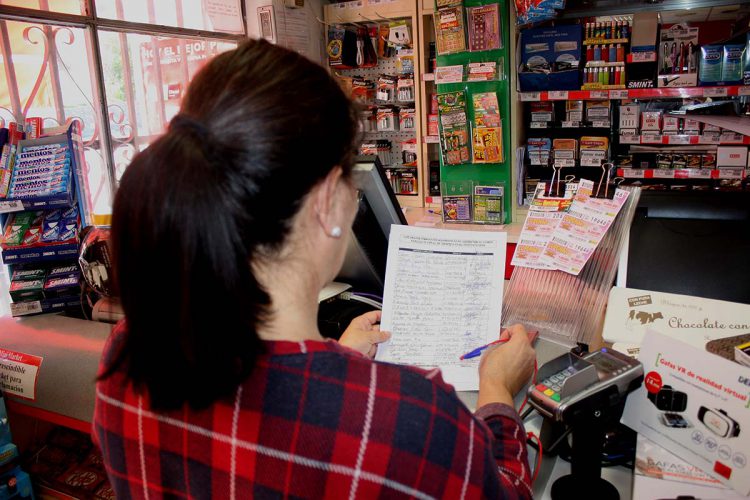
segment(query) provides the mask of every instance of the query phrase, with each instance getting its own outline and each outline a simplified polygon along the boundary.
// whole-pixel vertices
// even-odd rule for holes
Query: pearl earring
[[[342,228],[338,226],[334,226],[331,230],[330,235],[331,237],[336,238],[340,238],[342,234]]]

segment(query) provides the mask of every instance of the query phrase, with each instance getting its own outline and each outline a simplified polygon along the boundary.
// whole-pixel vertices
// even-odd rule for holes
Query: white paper
[[[276,17],[279,44],[302,55],[312,58],[312,54],[308,53],[311,47],[310,26],[310,20],[305,9],[291,9],[280,6],[274,6]]]
[[[205,11],[208,15],[214,30],[232,33],[243,33],[241,6],[239,0],[203,0],[203,6]]]
[[[392,332],[392,338],[378,349],[377,360],[414,365],[424,368],[440,367],[444,379],[458,390],[478,390],[478,357],[461,362],[460,356],[476,348],[498,339],[500,331],[507,235],[503,232],[485,232],[459,231],[393,225],[390,233],[381,329]]]

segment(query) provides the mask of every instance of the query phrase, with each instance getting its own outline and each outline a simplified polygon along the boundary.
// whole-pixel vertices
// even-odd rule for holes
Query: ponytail
[[[356,131],[356,114],[352,105],[324,69],[294,53],[261,41],[250,41],[208,63],[191,84],[180,114],[172,121],[169,131],[136,157],[123,175],[114,204],[112,239],[116,279],[126,318],[126,332],[122,347],[102,377],[121,369],[134,386],[147,391],[153,408],[174,409],[186,403],[199,409],[230,395],[251,372],[264,347],[256,331],[269,318],[271,299],[253,275],[251,264],[260,248],[273,249],[283,244],[305,194],[335,166],[340,164],[348,176]]]

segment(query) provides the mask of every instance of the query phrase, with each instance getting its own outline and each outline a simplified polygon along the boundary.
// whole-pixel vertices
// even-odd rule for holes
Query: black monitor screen
[[[358,157],[354,167],[354,181],[363,194],[353,226],[350,240],[344,264],[336,280],[351,285],[358,290],[382,294],[385,277],[389,233],[391,224],[406,224],[407,222],[393,191],[376,156]]]
[[[681,191],[671,192],[643,191],[631,228],[628,253],[626,287],[680,294],[750,304],[750,192]]]

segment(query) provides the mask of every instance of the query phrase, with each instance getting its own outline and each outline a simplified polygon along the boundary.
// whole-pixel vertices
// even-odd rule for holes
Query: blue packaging
[[[63,242],[75,239],[77,236],[77,221],[64,220],[64,221],[60,223],[60,231],[58,237],[58,241]]]
[[[72,276],[79,275],[80,271],[77,264],[73,263],[65,264],[57,265],[49,269],[49,270],[46,276],[48,278],[54,278]]]
[[[62,218],[63,209],[55,209],[49,211],[45,213],[45,222],[50,221],[60,221]]]
[[[78,209],[77,205],[70,207],[62,210],[61,219],[66,219],[68,220],[73,219],[77,219],[78,217]]]
[[[519,83],[522,91],[553,90],[575,90],[580,89],[580,75],[579,68],[581,61],[582,28],[579,24],[554,27],[534,28],[523,30],[520,39],[522,68],[519,72]]]
[[[745,53],[745,45],[734,44],[732,45],[724,45],[722,56],[722,64],[721,79],[725,84],[740,83],[743,77],[743,68]]]
[[[715,84],[721,81],[722,77],[723,46],[719,45],[705,45],[701,47],[699,66],[699,80],[701,84]]]
[[[60,221],[48,221],[46,218],[43,225],[41,240],[44,242],[57,242],[59,238],[60,233],[61,225]]]

